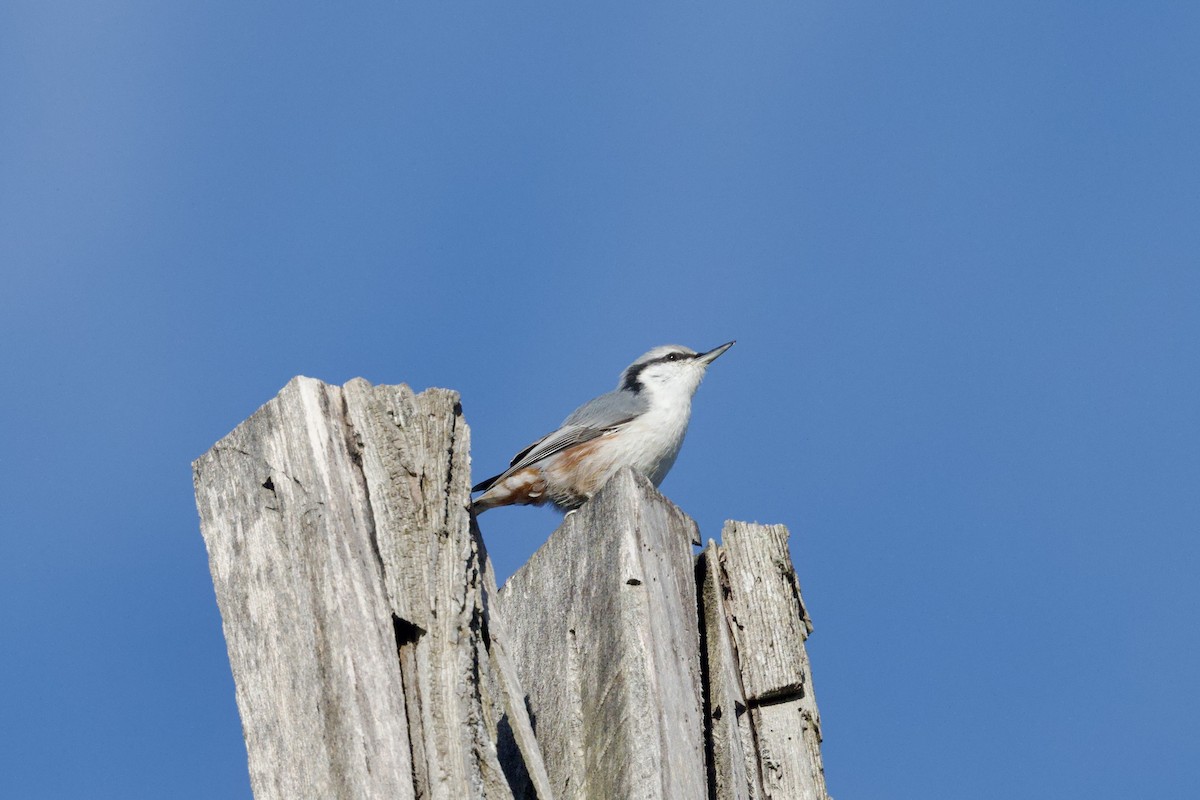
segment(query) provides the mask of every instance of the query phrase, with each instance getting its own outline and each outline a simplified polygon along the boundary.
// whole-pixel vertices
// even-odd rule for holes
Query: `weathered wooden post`
[[[718,798],[796,798],[822,800],[827,797],[820,751],[820,722],[812,686],[812,676],[804,642],[812,628],[787,548],[788,531],[782,526],[726,522],[720,547],[711,540],[697,561],[701,587],[700,605],[705,642],[710,756],[710,780]]]
[[[623,470],[586,506],[573,515],[502,589],[500,606],[513,634],[512,655],[518,666],[555,794],[559,798],[700,798],[707,797],[700,653],[692,547],[696,524],[659,495],[645,479]]]
[[[693,558],[694,523],[638,476],[623,472],[552,536],[499,593],[469,507],[469,435],[455,393],[434,388],[415,396],[406,386],[373,386],[359,379],[338,387],[299,377],[194,463],[197,501],[237,690],[255,797],[264,798],[560,798],[825,798],[819,751],[819,725],[803,643],[809,625],[788,556],[784,528],[728,524],[722,543]]]

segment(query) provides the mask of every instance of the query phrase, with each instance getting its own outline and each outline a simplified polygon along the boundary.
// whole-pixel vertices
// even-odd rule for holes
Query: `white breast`
[[[672,467],[679,452],[686,433],[690,416],[690,397],[681,402],[655,404],[646,412],[623,429],[610,445],[613,462],[616,468],[630,466],[648,477],[655,486],[659,485]]]

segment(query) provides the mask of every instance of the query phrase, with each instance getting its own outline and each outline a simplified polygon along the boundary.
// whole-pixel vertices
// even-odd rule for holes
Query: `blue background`
[[[714,365],[697,396],[689,439],[663,490],[715,537],[726,517],[785,523],[816,630],[810,641],[830,792],[838,798],[1196,798],[1200,781],[1200,695],[1196,688],[1200,500],[1200,5],[1193,2],[828,2],[728,4],[334,3],[37,2],[5,2],[0,18],[0,796],[16,798],[248,798],[245,752],[192,493],[190,462],[297,375],[459,389],[473,437],[474,477],[486,477],[587,398],[613,387],[625,364],[655,344],[738,345]],[[547,509],[496,509],[481,520],[500,575],[515,570],[558,523]]]

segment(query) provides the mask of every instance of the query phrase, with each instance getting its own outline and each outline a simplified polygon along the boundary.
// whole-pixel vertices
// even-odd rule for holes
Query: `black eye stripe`
[[[673,351],[656,358],[629,368],[626,373],[621,388],[638,394],[642,387],[640,373],[650,365],[695,358],[700,354],[691,354],[679,351]]]

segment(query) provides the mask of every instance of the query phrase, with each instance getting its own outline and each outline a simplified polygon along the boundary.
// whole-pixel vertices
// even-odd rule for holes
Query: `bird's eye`
[[[667,355],[666,358],[669,361],[677,361],[680,357],[679,353],[672,352]]]

